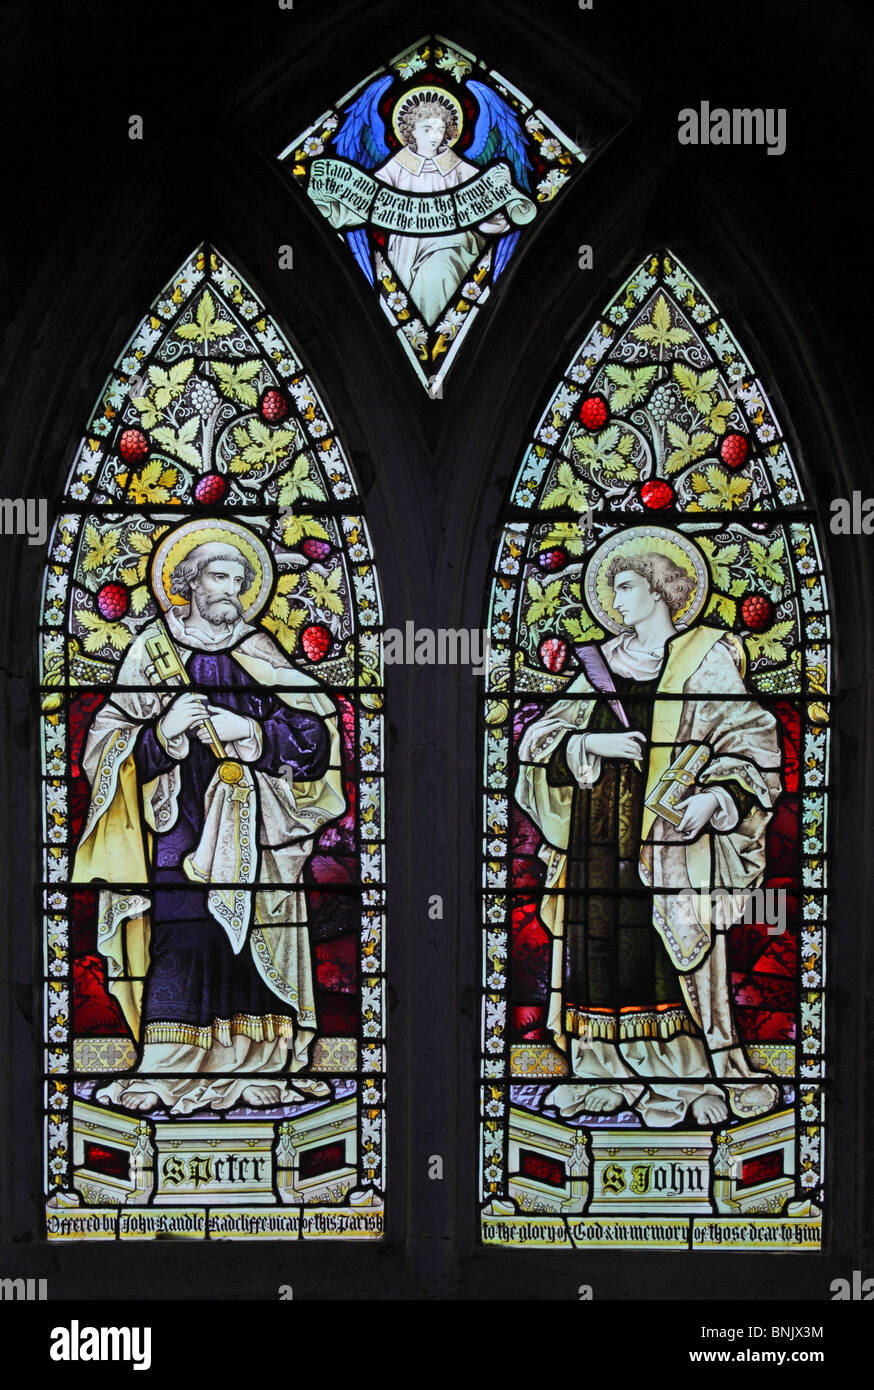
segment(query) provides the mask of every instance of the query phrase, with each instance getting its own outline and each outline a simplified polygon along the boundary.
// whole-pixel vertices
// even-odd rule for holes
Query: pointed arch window
[[[831,621],[816,524],[787,439],[756,370],[703,289],[670,251],[649,255],[606,307],[553,392],[523,456],[505,512],[489,603],[492,666],[484,699],[482,1145],[483,1238],[487,1243],[682,1249],[817,1249],[822,1216],[823,1012]]]
[[[383,1181],[383,851],[381,599],[356,483],[329,413],[290,343],[247,283],[214,248],[201,246],[160,294],[115,364],[76,456],[50,540],[40,634],[44,819],[45,1094],[47,1227],[50,1238],[138,1238],[176,1232],[191,1237],[379,1237]]]

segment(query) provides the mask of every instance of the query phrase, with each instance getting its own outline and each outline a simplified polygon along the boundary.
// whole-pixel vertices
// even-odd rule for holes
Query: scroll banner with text
[[[319,159],[312,162],[308,193],[322,213],[337,230],[367,224],[396,233],[438,235],[475,226],[502,210],[514,225],[525,225],[536,216],[536,204],[513,185],[509,165],[496,164],[477,177],[451,191],[439,194],[404,193],[388,187],[357,166],[340,159]]]

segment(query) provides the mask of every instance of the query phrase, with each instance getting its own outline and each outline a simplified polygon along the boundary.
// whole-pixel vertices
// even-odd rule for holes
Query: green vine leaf
[[[260,360],[254,359],[235,366],[225,363],[213,361],[211,365],[223,394],[232,400],[254,408],[258,403],[258,393],[251,383],[260,374],[261,366]]]
[[[662,293],[654,306],[650,323],[637,326],[631,332],[639,340],[660,349],[683,344],[691,337],[688,331],[678,327],[672,327],[669,307],[665,297]]]
[[[146,584],[140,584],[131,591],[131,606],[135,615],[140,615],[148,605],[151,597],[149,589]]]
[[[655,366],[633,369],[629,369],[612,363],[606,369],[606,376],[613,383],[615,388],[611,394],[610,401],[612,410],[620,410],[633,403],[640,403],[648,395],[649,386],[659,369]]]
[[[161,426],[153,430],[153,438],[168,452],[181,461],[195,468],[199,468],[201,464],[201,453],[192,443],[197,434],[200,423],[199,418],[195,416],[187,422],[177,431],[169,426]]]
[[[559,620],[559,624],[570,639],[577,644],[593,641],[598,641],[604,637],[604,631],[598,626],[585,614],[586,621],[584,625],[577,616],[563,613]]]
[[[189,358],[166,369],[153,365],[148,368],[149,378],[153,385],[152,395],[156,409],[161,412],[175,399],[182,395],[195,364],[193,359]]]
[[[584,528],[573,522],[559,522],[552,528],[548,534],[540,543],[539,550],[544,551],[558,546],[562,548],[571,556],[582,556],[586,549],[586,532]]]
[[[783,567],[780,562],[786,553],[783,538],[779,537],[767,547],[763,544],[752,539],[748,543],[753,570],[758,577],[775,585],[782,585],[785,578]]]
[[[271,604],[269,612],[263,619],[263,625],[276,636],[285,650],[289,652],[293,651],[297,643],[298,630],[306,618],[306,610],[302,608],[290,608],[286,599],[281,596],[276,596]]]
[[[719,400],[712,408],[707,415],[706,420],[709,429],[717,435],[723,435],[727,429],[727,417],[731,415],[735,404],[730,400]]]
[[[561,591],[561,580],[552,581],[544,590],[534,576],[530,576],[527,582],[527,591],[531,600],[526,615],[527,624],[531,626],[544,618],[553,616],[560,603]]]
[[[619,425],[614,424],[599,432],[597,436],[578,434],[573,439],[573,446],[579,458],[581,466],[594,473],[599,472],[607,478],[613,480],[631,481],[637,478],[637,471],[628,459],[634,443],[632,434],[621,434]]]
[[[295,441],[294,433],[290,430],[273,430],[256,418],[250,420],[247,426],[238,426],[233,431],[235,443],[241,451],[241,455],[230,463],[230,471],[237,473],[247,473],[259,465],[272,465],[277,463],[289,453]]]
[[[84,572],[89,573],[100,570],[106,567],[117,554],[119,541],[119,532],[115,530],[109,530],[102,533],[93,525],[89,523],[85,528],[85,537],[87,549],[82,562],[82,568]]]
[[[344,611],[344,603],[338,592],[342,577],[341,570],[338,565],[327,578],[314,571],[308,572],[308,593],[313,600],[317,609],[342,615]]]
[[[762,656],[773,661],[783,661],[787,659],[787,650],[783,641],[792,632],[794,625],[791,619],[773,625],[767,632],[749,635],[745,640],[751,658]]]
[[[176,336],[188,340],[196,340],[204,343],[208,343],[233,332],[235,327],[232,321],[218,318],[216,314],[215,301],[210,291],[206,290],[201,297],[196,312],[194,323],[183,325],[175,329]]]
[[[666,460],[666,470],[669,474],[677,472],[703,456],[715,441],[714,435],[709,432],[698,432],[691,436],[673,421],[667,421],[667,432],[674,449]]]
[[[325,527],[311,517],[303,515],[295,516],[289,514],[285,516],[282,531],[283,541],[286,546],[294,546],[307,537],[312,537],[323,540],[328,541],[330,538]]]
[[[558,466],[557,477],[558,486],[552,489],[544,498],[542,504],[545,509],[567,505],[578,512],[587,509],[587,491],[585,482],[577,476],[569,463],[563,462]]]
[[[309,476],[309,462],[305,453],[299,453],[295,459],[291,469],[279,476],[278,503],[282,506],[291,505],[301,497],[322,501],[325,495],[321,485]]]
[[[713,390],[718,380],[718,370],[712,367],[699,375],[694,370],[676,362],[673,367],[673,377],[680,386],[683,397],[688,401],[703,415],[707,415],[713,405],[714,399]]]
[[[129,484],[128,495],[131,501],[140,504],[148,502],[165,502],[170,499],[171,491],[178,481],[178,471],[174,468],[165,466],[161,460],[154,459],[150,461],[141,471],[133,476]]]
[[[714,542],[705,536],[698,536],[697,542],[707,558],[712,578],[715,586],[721,589],[728,589],[733,593],[729,586],[737,582],[731,578],[729,567],[738,560],[740,553],[740,544],[732,544],[718,551]]]
[[[737,606],[736,602],[722,593],[714,592],[711,596],[705,611],[705,616],[715,612],[719,614],[725,621],[728,627],[732,627],[735,621]]]
[[[193,359],[186,359],[166,370],[156,365],[148,367],[148,376],[152,387],[146,395],[132,398],[132,404],[140,414],[142,427],[150,432],[163,417],[163,412],[169,404],[183,394],[187,381],[195,365]]]
[[[121,653],[131,642],[132,634],[123,624],[105,620],[101,617],[84,609],[76,609],[76,617],[88,633],[83,642],[85,650],[92,654],[97,653],[108,644]]]
[[[691,479],[692,488],[697,495],[697,501],[690,504],[689,510],[731,510],[741,505],[751,485],[751,479],[736,477],[730,477],[721,469],[712,465],[706,471],[706,476],[699,473],[692,474]]]

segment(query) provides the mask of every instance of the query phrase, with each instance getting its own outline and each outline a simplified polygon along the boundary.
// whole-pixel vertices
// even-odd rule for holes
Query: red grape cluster
[[[760,594],[754,594],[746,597],[741,606],[742,619],[748,629],[753,632],[761,632],[771,625],[773,609],[770,599]]]
[[[720,446],[720,457],[725,464],[732,468],[739,468],[745,463],[749,451],[748,442],[745,436],[734,431],[726,435]]]
[[[670,484],[661,479],[651,479],[642,485],[640,492],[641,499],[646,507],[653,509],[663,509],[671,506],[674,500],[674,491]]]
[[[97,594],[97,607],[100,614],[106,621],[115,621],[123,617],[128,610],[129,598],[127,589],[123,585],[112,582],[104,585]]]
[[[567,562],[567,556],[565,551],[560,548],[555,548],[542,551],[537,555],[537,563],[541,570],[548,572],[554,572],[564,567]]]
[[[274,388],[270,388],[262,395],[259,407],[262,418],[269,423],[276,423],[282,420],[287,416],[289,407],[287,398],[282,392]]]
[[[324,559],[331,553],[331,547],[329,543],[315,538],[308,538],[303,541],[301,548],[304,554],[312,561],[319,561]]]
[[[609,417],[609,408],[606,399],[599,393],[586,398],[581,404],[579,416],[584,426],[591,431],[601,430]]]
[[[136,428],[129,428],[122,433],[119,442],[119,452],[123,460],[130,465],[138,464],[147,456],[149,448],[147,436],[140,430]]]
[[[203,505],[211,505],[222,501],[228,492],[228,482],[223,476],[217,473],[211,473],[203,476],[198,482],[195,488],[194,495],[196,500]]]
[[[555,637],[548,637],[541,642],[539,650],[540,659],[544,667],[551,672],[560,672],[564,666],[568,655],[566,643],[562,639]]]
[[[323,624],[312,624],[303,629],[301,636],[301,644],[308,659],[314,662],[320,661],[330,648],[332,639],[330,632]]]

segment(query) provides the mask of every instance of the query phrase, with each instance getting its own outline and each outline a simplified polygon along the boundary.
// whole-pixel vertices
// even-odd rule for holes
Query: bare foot
[[[107,1099],[99,1098],[103,1104],[114,1103],[133,1111],[150,1111],[161,1105],[160,1097],[155,1093],[150,1091],[139,1091],[133,1092],[127,1091],[121,1093],[116,1101],[111,1102]]]
[[[691,1114],[698,1123],[704,1125],[716,1125],[726,1120],[728,1116],[728,1108],[724,1100],[720,1097],[709,1095],[699,1097],[693,1101],[690,1107]]]
[[[591,1113],[611,1113],[617,1110],[626,1103],[624,1094],[616,1088],[608,1086],[594,1087],[586,1092],[584,1103],[585,1109]]]
[[[266,1084],[262,1085],[250,1085],[245,1087],[241,1094],[241,1101],[245,1104],[254,1107],[274,1106],[280,1104],[283,1099],[283,1091],[278,1085]]]

